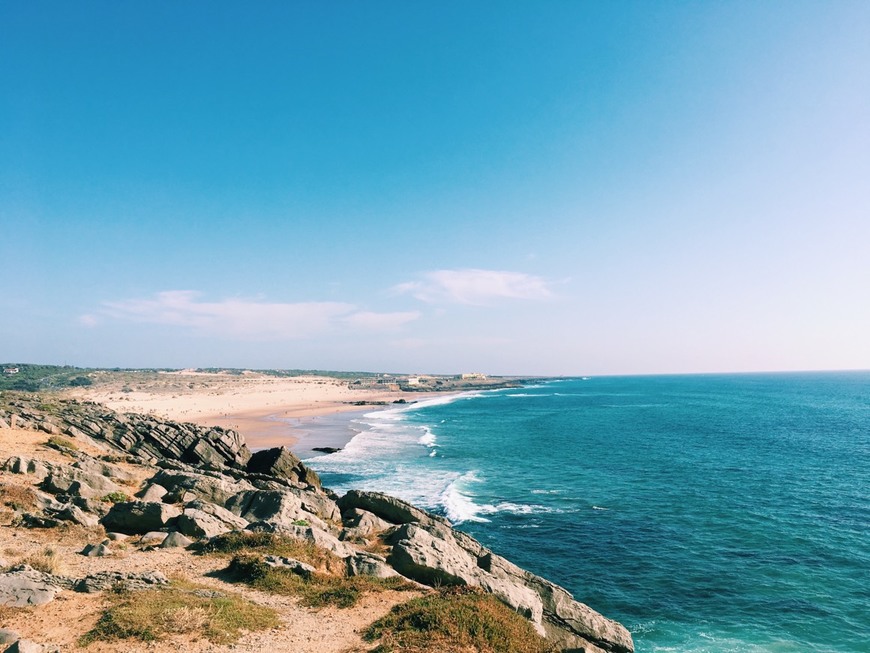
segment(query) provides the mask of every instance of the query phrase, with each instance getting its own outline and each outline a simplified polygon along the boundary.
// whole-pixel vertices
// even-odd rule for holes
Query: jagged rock
[[[87,544],[81,552],[82,555],[89,557],[103,557],[111,555],[112,552],[108,545],[108,540],[98,544]]]
[[[150,483],[135,495],[138,499],[145,501],[161,501],[168,492],[166,488],[156,483]]]
[[[176,506],[154,502],[132,501],[114,504],[107,515],[101,521],[107,531],[111,530],[129,534],[140,534],[166,527],[178,517],[182,511]]]
[[[307,579],[316,571],[312,566],[292,558],[270,555],[264,556],[264,563],[269,566],[287,569],[293,573]]]
[[[78,592],[90,593],[112,589],[121,588],[131,591],[146,589],[168,584],[168,580],[161,572],[135,573],[131,572],[107,571],[90,575],[76,582],[74,589]]]
[[[247,527],[249,522],[226,509],[203,501],[196,500],[187,504],[182,514],[178,518],[176,525],[177,529],[185,535],[195,538],[209,538],[233,530],[242,530]]]
[[[364,537],[387,530],[393,525],[368,511],[356,508],[352,508],[342,513],[342,521],[345,526],[343,533],[347,536],[340,539],[348,539],[353,536]]]
[[[316,472],[307,468],[293,453],[283,446],[256,452],[252,455],[247,464],[247,472],[262,474],[301,483],[304,486],[310,486],[321,489],[321,482]]]
[[[174,530],[167,535],[160,545],[161,548],[185,548],[193,544],[193,541],[181,533]]]
[[[445,584],[471,585],[482,587],[531,620],[538,630],[567,650],[584,650],[590,644],[615,653],[629,653],[634,650],[631,635],[619,624],[604,617],[576,600],[564,589],[522,569],[488,550],[470,536],[438,523],[422,524],[409,523],[398,527],[390,535],[388,541],[393,545],[388,561],[393,568],[403,575],[428,585]]]
[[[355,509],[365,510],[392,524],[420,523],[429,523],[433,521],[448,524],[446,520],[431,514],[397,498],[381,493],[355,490],[351,490],[337,501],[338,506],[343,513]]]
[[[53,516],[64,521],[69,521],[87,527],[92,527],[98,525],[100,519],[95,515],[87,513],[77,506],[69,504],[59,511],[53,512]]]
[[[76,468],[88,473],[100,475],[123,483],[128,483],[134,481],[136,477],[130,472],[110,463],[91,458],[86,458],[73,463],[72,467]]]
[[[198,498],[209,503],[225,506],[230,498],[239,493],[248,490],[253,491],[254,487],[246,481],[238,481],[219,475],[215,476],[193,472],[165,470],[161,470],[151,479],[151,483],[155,483],[162,486],[168,490],[169,494],[163,497],[163,501],[187,499],[183,502]],[[189,493],[190,497],[186,498],[184,493]]]
[[[18,474],[24,474],[33,475],[37,480],[41,481],[49,475],[51,469],[50,465],[42,461],[29,458],[22,456],[12,456],[3,464],[3,469]]]
[[[315,515],[305,510],[301,499],[295,494],[286,489],[283,491],[272,491],[254,490],[237,494],[227,502],[226,507],[233,513],[250,522],[264,521],[283,527],[313,524],[325,530],[327,525]]]
[[[251,523],[246,529],[255,532],[265,532],[282,534],[297,539],[309,541],[318,547],[331,552],[340,558],[345,558],[356,553],[355,549],[324,530],[315,526],[290,525],[288,526],[265,521]]]
[[[54,468],[48,476],[42,481],[42,488],[53,494],[59,494],[76,495],[88,498],[100,497],[115,492],[120,492],[121,488],[108,478],[98,473],[87,471],[70,466],[60,466]]]
[[[387,578],[400,575],[394,569],[387,564],[386,559],[381,556],[368,552],[360,551],[349,556],[345,559],[346,563],[347,576],[371,576],[379,578]]]

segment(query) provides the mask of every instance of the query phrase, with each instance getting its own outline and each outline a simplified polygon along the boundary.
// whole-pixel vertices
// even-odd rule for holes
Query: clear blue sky
[[[238,366],[549,375],[870,368],[870,6],[869,2],[578,2],[3,2],[0,16],[0,361],[134,367]]]

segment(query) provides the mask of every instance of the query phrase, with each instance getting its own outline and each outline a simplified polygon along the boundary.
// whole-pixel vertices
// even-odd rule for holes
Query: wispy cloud
[[[274,340],[305,338],[334,329],[394,330],[419,317],[419,313],[378,313],[358,310],[354,304],[339,302],[274,303],[248,299],[232,298],[209,302],[200,300],[200,293],[186,290],[163,291],[150,298],[105,302],[98,315],[88,314],[80,317],[79,322],[86,326],[95,326],[100,319],[177,326],[207,335],[226,337]]]
[[[429,303],[440,303],[445,302],[478,305],[485,305],[501,299],[542,300],[553,296],[547,281],[540,277],[518,272],[475,269],[460,269],[458,270],[439,270],[425,273],[421,279],[396,285],[392,289],[395,294],[409,294],[422,301]]]

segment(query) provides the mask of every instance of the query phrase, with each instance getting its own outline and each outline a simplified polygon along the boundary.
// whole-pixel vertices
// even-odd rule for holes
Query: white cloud
[[[91,314],[86,314],[79,316],[78,321],[79,324],[88,328],[97,326],[99,323],[99,319],[95,316]]]
[[[478,305],[484,305],[500,299],[542,300],[553,296],[548,282],[540,277],[519,272],[473,269],[439,270],[426,273],[421,280],[402,283],[392,287],[395,294],[409,294],[422,301],[430,303],[448,302]]]
[[[190,329],[198,333],[227,337],[275,340],[305,338],[336,328],[356,328],[393,330],[418,317],[418,313],[378,313],[357,311],[356,305],[340,302],[273,303],[247,299],[231,298],[213,302],[200,301],[198,291],[161,291],[152,298],[105,302],[102,316],[116,320],[176,326]],[[80,323],[91,326],[97,323],[93,315],[85,315],[80,318]]]

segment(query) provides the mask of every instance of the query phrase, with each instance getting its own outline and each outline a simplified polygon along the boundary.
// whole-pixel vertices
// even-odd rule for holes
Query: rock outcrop
[[[16,455],[1,464],[5,471],[30,476],[40,489],[32,491],[36,509],[21,514],[19,522],[28,527],[50,527],[67,521],[88,526],[101,522],[111,538],[85,548],[83,555],[112,556],[111,541],[139,535],[139,546],[183,547],[236,530],[279,533],[310,542],[344,560],[348,575],[401,576],[426,586],[463,585],[482,588],[528,619],[561,652],[631,653],[634,647],[628,630],[574,599],[568,591],[513,564],[442,518],[391,496],[375,492],[351,491],[339,498],[321,487],[320,478],[284,447],[251,453],[235,431],[165,421],[149,416],[114,413],[96,404],[64,402],[49,416],[26,404],[16,405],[16,421],[47,433],[60,433],[115,452],[99,458],[65,447],[64,455],[74,460],[70,464],[50,463]],[[122,585],[134,589],[162,584],[166,579],[152,575],[133,576],[112,572],[80,579],[67,579],[21,569],[0,575],[0,605],[34,605],[51,600],[62,589],[91,592]],[[305,577],[314,570],[291,558],[270,557],[265,564],[288,568]],[[138,464],[136,475],[115,460]],[[136,500],[122,501],[127,491],[135,494]],[[382,555],[370,552],[374,542]],[[12,421],[9,410],[0,417]]]

